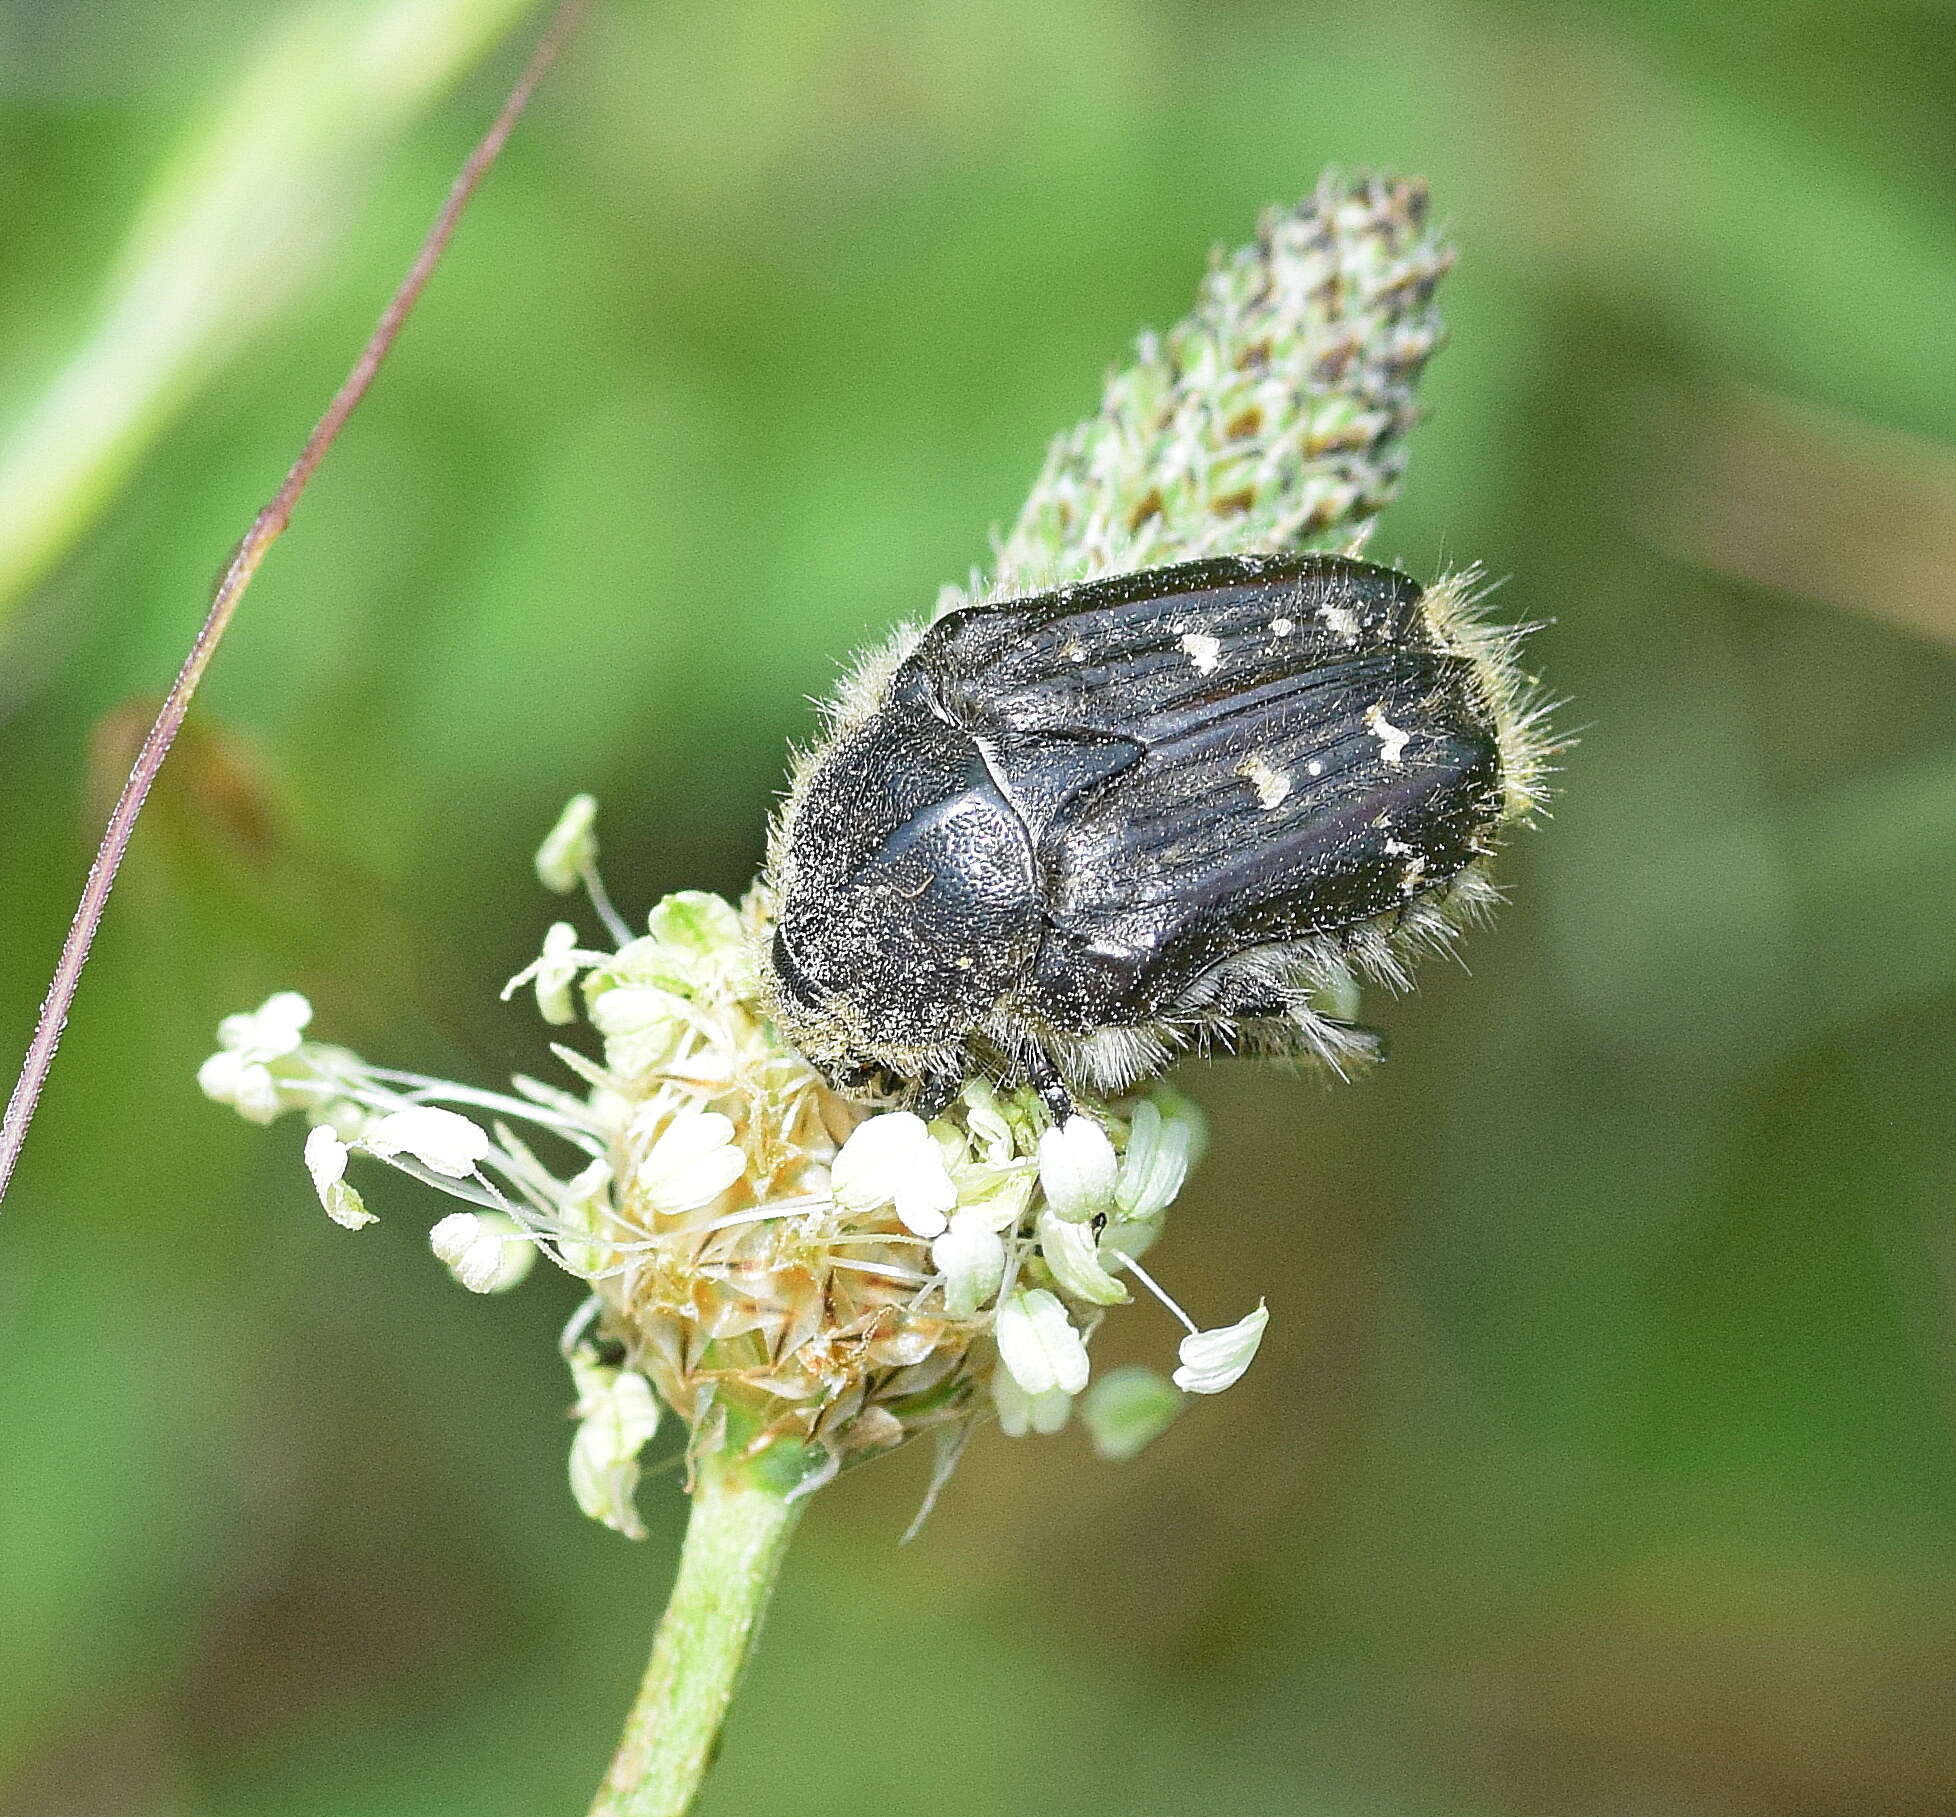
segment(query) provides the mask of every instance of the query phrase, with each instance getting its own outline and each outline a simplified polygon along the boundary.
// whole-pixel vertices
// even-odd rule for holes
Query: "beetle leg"
[[[956,1074],[930,1074],[919,1082],[911,1108],[927,1124],[942,1115],[959,1093],[962,1081]]]
[[[1044,1104],[1055,1127],[1062,1127],[1074,1114],[1074,1106],[1069,1091],[1049,1055],[1041,1048],[1033,1047],[1025,1059],[1025,1071],[1028,1080]]]

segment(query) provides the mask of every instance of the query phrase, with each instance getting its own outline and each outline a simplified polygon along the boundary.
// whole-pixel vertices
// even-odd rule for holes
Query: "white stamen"
[[[845,1258],[831,1258],[828,1266],[882,1277],[910,1285],[928,1285],[931,1278],[918,1272],[869,1262],[857,1261]]]
[[[504,1291],[520,1282],[529,1272],[536,1255],[535,1239],[509,1218],[493,1214],[458,1212],[441,1219],[430,1231],[429,1242],[434,1254],[446,1265],[457,1282],[473,1293],[484,1294]]]
[[[1130,1253],[1110,1246],[1109,1253],[1117,1258],[1186,1328],[1192,1336],[1199,1330],[1192,1319]]]

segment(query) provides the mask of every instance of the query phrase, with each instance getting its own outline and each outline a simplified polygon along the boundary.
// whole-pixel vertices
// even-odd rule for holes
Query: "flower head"
[[[1194,1110],[1168,1090],[1089,1107],[1052,1129],[1033,1095],[973,1081],[934,1124],[904,1110],[865,1114],[829,1088],[767,1022],[749,957],[759,913],[692,894],[668,900],[613,953],[576,950],[554,930],[544,953],[589,974],[582,997],[604,1061],[559,1048],[582,1093],[522,1078],[513,1096],[381,1071],[342,1049],[303,1041],[304,1018],[292,1002],[225,1025],[244,1064],[279,1067],[275,1104],[309,1109],[305,1164],[327,1213],[351,1228],[372,1220],[347,1175],[353,1163],[389,1162],[470,1202],[434,1224],[429,1243],[460,1284],[479,1294],[512,1288],[541,1254],[592,1287],[588,1335],[571,1351],[579,1398],[571,1477],[581,1507],[624,1532],[636,1532],[637,1457],[665,1405],[700,1433],[724,1429],[795,1439],[838,1466],[934,1426],[966,1426],[990,1413],[1008,1434],[1056,1432],[1092,1380],[1088,1339],[1107,1310],[1132,1298],[1130,1278],[1167,1297],[1136,1259],[1159,1228],[1201,1142]],[[1086,1400],[1094,1441],[1111,1454],[1136,1447],[1151,1414],[1129,1386]],[[1248,1360],[1240,1338],[1182,1346],[1183,1384],[1208,1393]]]
[[[1019,519],[996,550],[995,579],[1017,592],[1215,554],[1273,550],[1350,534],[1394,497],[1405,464],[1404,440],[1418,416],[1413,394],[1424,364],[1443,338],[1431,295],[1454,255],[1428,224],[1424,185],[1375,178],[1347,185],[1328,177],[1311,198],[1264,215],[1256,241],[1214,264],[1190,316],[1166,334],[1142,336],[1134,362],[1108,379],[1100,411],[1057,440]]]

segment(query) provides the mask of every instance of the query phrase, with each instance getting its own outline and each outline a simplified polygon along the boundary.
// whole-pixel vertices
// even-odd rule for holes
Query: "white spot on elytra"
[[[1409,733],[1396,727],[1387,719],[1382,705],[1375,705],[1366,710],[1365,721],[1367,726],[1380,741],[1382,761],[1390,765],[1397,765],[1402,762],[1405,749],[1410,739]]]
[[[1271,620],[1270,629],[1275,636],[1282,637],[1289,637],[1296,629],[1295,622],[1287,617],[1279,617]]]
[[[1287,772],[1273,768],[1260,753],[1251,753],[1236,768],[1236,773],[1252,784],[1262,809],[1273,809],[1280,805],[1291,792],[1292,780]]]
[[[1182,634],[1179,644],[1199,673],[1206,675],[1214,672],[1220,666],[1222,645],[1218,639],[1210,635],[1194,632]]]
[[[1357,613],[1349,607],[1333,603],[1327,603],[1320,607],[1318,615],[1333,632],[1350,643],[1357,644],[1360,627]]]
[[[1427,860],[1414,847],[1395,837],[1389,836],[1384,840],[1384,849],[1390,856],[1407,859],[1398,886],[1402,895],[1412,896],[1427,867]]]
[[[1323,775],[1325,765],[1321,760],[1312,759],[1307,762],[1307,773],[1314,778]]]

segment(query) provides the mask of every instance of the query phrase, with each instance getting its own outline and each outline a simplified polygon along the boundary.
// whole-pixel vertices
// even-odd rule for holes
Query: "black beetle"
[[[1476,622],[1459,581],[1428,589],[1390,569],[1333,555],[1289,554],[1200,560],[955,610],[864,663],[831,711],[828,736],[802,759],[774,829],[767,881],[775,928],[763,962],[771,1007],[785,1033],[839,1086],[938,1109],[973,1071],[1030,1080],[1063,1118],[1070,1088],[1120,1091],[1188,1045],[1317,1053],[1335,1064],[1364,1050],[1370,1037],[1324,1011],[1325,995],[1359,971],[1400,984],[1409,947],[1440,942],[1493,893],[1481,866],[1496,829],[1528,808],[1540,763],[1508,633]]]

